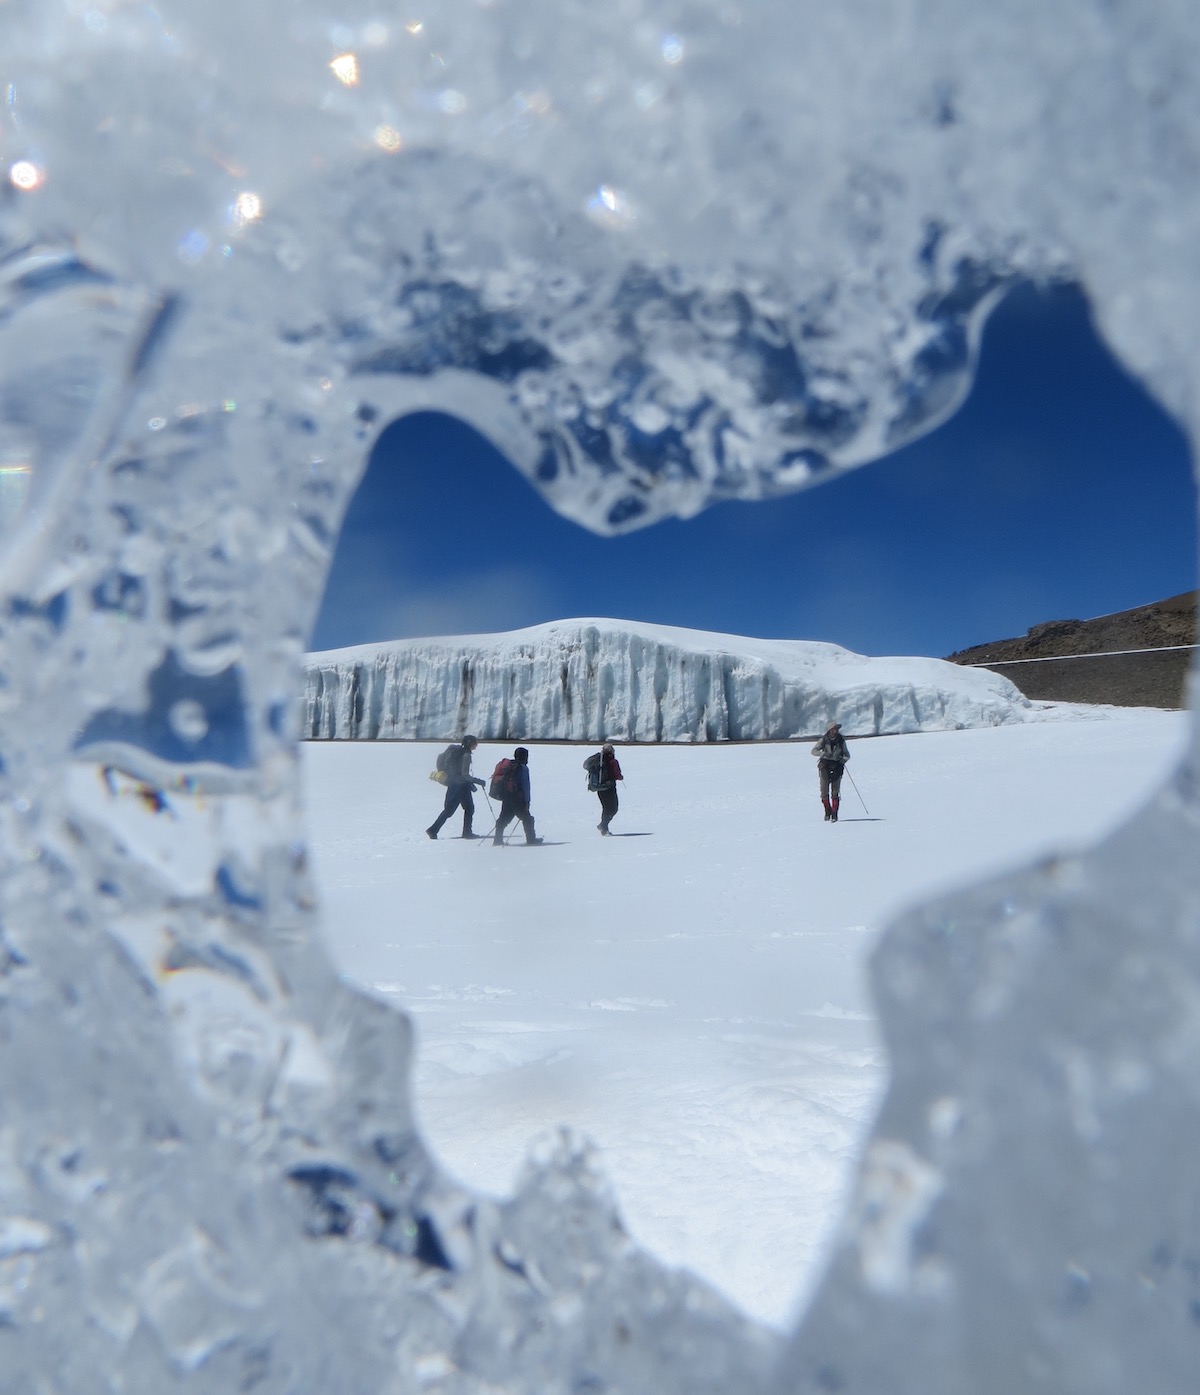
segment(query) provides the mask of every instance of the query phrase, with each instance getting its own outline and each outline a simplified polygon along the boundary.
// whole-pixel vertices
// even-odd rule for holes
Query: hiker
[[[531,787],[528,767],[529,751],[524,747],[516,747],[511,761],[500,761],[493,775],[492,794],[500,796],[501,806],[495,827],[493,845],[503,845],[505,829],[514,818],[519,819],[524,831],[526,844],[541,844],[544,840],[536,835],[534,821],[529,809],[531,794]]]
[[[598,794],[602,812],[601,820],[597,827],[602,835],[610,836],[609,824],[618,812],[619,802],[616,784],[623,776],[612,744],[605,743],[599,753],[594,754],[584,761],[584,767],[588,772],[588,788]]]
[[[461,805],[464,812],[462,837],[469,839],[481,837],[472,830],[474,810],[473,791],[476,786],[483,788],[486,782],[480,778],[472,776],[470,770],[471,756],[478,746],[478,739],[472,735],[466,735],[459,744],[449,746],[438,759],[439,769],[445,773],[446,791],[443,811],[426,832],[429,839],[436,839],[441,828]]]
[[[818,742],[812,747],[811,754],[818,758],[821,801],[824,807],[826,821],[838,822],[838,812],[840,801],[840,787],[846,761],[851,757],[839,723],[832,721]]]

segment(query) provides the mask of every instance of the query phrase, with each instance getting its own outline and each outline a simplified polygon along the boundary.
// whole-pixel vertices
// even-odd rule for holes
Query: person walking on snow
[[[523,828],[527,845],[542,844],[543,838],[536,836],[534,820],[530,812],[531,786],[528,766],[529,752],[526,747],[517,747],[514,751],[514,757],[503,776],[500,812],[496,823],[493,841],[495,845],[503,845],[505,829],[514,818],[519,820]]]
[[[818,759],[821,801],[824,808],[826,821],[838,822],[838,812],[840,801],[840,788],[845,765],[850,756],[846,742],[842,736],[840,723],[832,722],[810,753]]]
[[[441,828],[461,805],[464,812],[462,837],[469,839],[481,837],[472,830],[474,810],[473,792],[476,786],[483,788],[486,782],[470,774],[471,757],[478,745],[477,737],[466,735],[458,746],[450,746],[445,753],[446,792],[443,811],[425,831],[430,839],[436,839]]]
[[[613,745],[605,743],[600,752],[589,757],[583,764],[589,775],[589,788],[598,794],[602,812],[601,822],[597,826],[602,835],[610,836],[609,824],[618,812],[619,800],[616,785],[623,777]]]

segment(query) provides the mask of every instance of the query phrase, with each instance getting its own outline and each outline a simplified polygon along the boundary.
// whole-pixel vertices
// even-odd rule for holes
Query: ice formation
[[[1170,1392],[1194,1388],[1198,1261],[1195,906],[1195,762],[1108,848],[918,914],[891,935],[875,970],[896,1073],[830,1275],[780,1369],[770,1342],[690,1282],[630,1250],[584,1154],[568,1143],[534,1163],[519,1195],[502,1206],[463,1194],[430,1163],[411,1124],[406,1024],[330,974],[305,876],[294,761],[300,661],[338,523],[372,440],[397,412],[428,405],[459,413],[493,438],[558,509],[605,531],[806,484],[882,452],[942,418],[964,393],[982,314],[1016,277],[1073,277],[1085,286],[1108,344],[1196,436],[1200,13],[1192,0],[997,0],[984,8],[951,1],[451,0],[399,10],[376,1],[7,0],[0,16],[0,521],[5,527],[0,762],[0,1383],[6,1391],[533,1391]],[[168,784],[209,831],[194,847],[147,850],[122,840],[122,800],[154,800]]]
[[[828,643],[758,640],[670,627],[593,619],[556,622],[508,633],[399,641],[307,655],[301,734],[306,739],[449,739],[470,731],[482,739],[674,742],[779,739],[818,734],[836,719],[854,736],[991,726],[1023,720],[1035,709],[1009,681],[991,673],[919,657],[873,660]]]

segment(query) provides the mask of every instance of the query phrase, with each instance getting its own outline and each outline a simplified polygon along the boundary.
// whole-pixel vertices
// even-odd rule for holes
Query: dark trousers
[[[845,765],[841,763],[820,759],[818,763],[821,797],[823,802],[840,799],[840,787]]]
[[[463,833],[469,833],[472,828],[474,810],[473,785],[470,781],[451,781],[447,787],[443,811],[435,821],[431,828],[434,833],[438,832],[460,806],[464,812]]]
[[[499,815],[497,819],[494,836],[495,842],[503,841],[504,833],[508,825],[514,818],[520,820],[525,834],[526,842],[533,842],[536,836],[534,820],[524,800],[513,799],[506,795],[502,801]]]
[[[619,802],[617,789],[615,783],[610,787],[601,789],[597,791],[602,811],[601,827],[606,830],[609,824],[618,812]]]

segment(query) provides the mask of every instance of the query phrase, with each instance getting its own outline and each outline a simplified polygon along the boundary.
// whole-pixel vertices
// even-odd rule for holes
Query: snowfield
[[[581,763],[590,745],[531,744],[532,806],[545,847],[463,842],[457,815],[434,843],[423,832],[441,806],[442,790],[427,778],[441,743],[313,742],[303,748],[312,851],[332,951],[343,973],[412,1013],[417,1035],[416,1107],[428,1140],[451,1170],[476,1189],[506,1193],[533,1137],[564,1124],[596,1140],[633,1235],[665,1260],[697,1270],[751,1314],[782,1327],[815,1281],[855,1156],[885,1084],[886,1068],[863,975],[870,950],[889,919],[906,905],[1057,851],[1070,851],[1105,836],[1149,794],[1184,750],[1188,714],[1141,709],[1041,707],[1036,723],[851,741],[852,756],[839,825],[823,823],[809,743],[622,747],[621,810],[608,840],[597,834],[598,800],[586,791]],[[513,743],[484,743],[473,770],[484,776]],[[488,802],[479,796],[476,828],[489,830]]]

